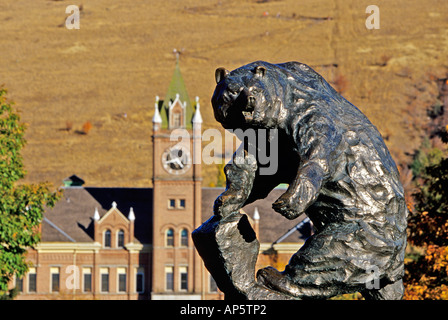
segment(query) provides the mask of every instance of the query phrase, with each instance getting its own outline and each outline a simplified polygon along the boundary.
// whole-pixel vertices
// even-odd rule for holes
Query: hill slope
[[[0,60],[0,83],[4,83],[29,126],[27,132],[28,144],[24,151],[28,182],[47,180],[59,186],[62,179],[74,173],[82,177],[89,186],[120,186],[147,187],[151,185],[151,121],[155,96],[165,96],[175,64],[173,49],[182,50],[180,65],[191,98],[200,96],[205,128],[220,126],[213,119],[209,102],[214,88],[214,70],[220,66],[232,69],[256,60],[266,60],[274,63],[295,60],[311,65],[342,91],[344,96],[364,112],[384,135],[395,159],[400,163],[408,160],[408,156],[420,143],[420,124],[414,119],[425,115],[424,108],[432,103],[437,90],[433,79],[447,76],[448,66],[448,3],[444,0],[419,0],[375,1],[380,9],[381,24],[379,30],[369,30],[365,28],[366,8],[371,2],[362,0],[264,1],[219,1],[177,0],[153,1],[97,0],[82,4],[80,30],[68,30],[64,26],[68,1],[22,0],[9,3],[0,2],[1,43]],[[207,177],[203,185],[215,181],[216,167],[206,167]],[[87,135],[78,134],[86,120],[92,123],[92,128]],[[72,131],[64,130],[72,125]]]

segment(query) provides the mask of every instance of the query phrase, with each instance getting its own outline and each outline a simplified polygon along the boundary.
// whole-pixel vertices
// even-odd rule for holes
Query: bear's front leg
[[[234,153],[232,161],[224,167],[226,178],[226,190],[215,200],[214,207],[214,214],[223,217],[227,216],[234,212],[237,212],[245,203],[251,192],[257,169],[257,164],[255,156],[247,152],[247,150],[240,148]]]
[[[291,220],[296,218],[305,212],[306,209],[316,200],[322,185],[325,172],[319,164],[312,162],[308,162],[300,168],[295,178],[288,187],[287,191],[274,202],[272,206],[274,210]]]

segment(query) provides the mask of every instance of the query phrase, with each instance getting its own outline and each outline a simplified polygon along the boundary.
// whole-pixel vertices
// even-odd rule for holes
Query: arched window
[[[173,112],[173,127],[176,128],[180,128],[182,126],[181,119],[181,112]]]
[[[107,229],[104,233],[104,247],[106,247],[110,248],[111,246],[111,231]]]
[[[170,228],[166,232],[166,246],[172,247],[173,245],[174,247],[174,230]]]
[[[183,247],[188,247],[188,230],[186,229],[182,229],[180,235],[180,241],[181,241],[180,245]]]
[[[120,229],[117,234],[117,247],[124,247],[124,231]]]

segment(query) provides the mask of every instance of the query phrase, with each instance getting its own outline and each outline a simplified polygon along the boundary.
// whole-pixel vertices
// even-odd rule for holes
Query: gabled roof
[[[112,202],[112,207],[99,219],[98,223],[100,223],[106,220],[109,215],[115,214],[121,218],[125,223],[129,223],[129,221],[119,209],[118,211],[117,204],[114,200],[114,202]]]
[[[117,202],[117,209],[125,215],[130,212],[130,208],[133,208],[135,219],[135,226],[134,233],[136,241],[147,244],[152,242],[152,188],[68,188],[64,189],[63,198],[56,203],[55,207],[45,211],[42,226],[42,242],[66,242],[72,239],[76,242],[94,242],[93,225],[93,217],[97,208],[100,219],[110,212],[112,202]]]

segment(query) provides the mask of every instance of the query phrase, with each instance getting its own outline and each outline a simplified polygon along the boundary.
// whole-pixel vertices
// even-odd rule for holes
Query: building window
[[[92,269],[90,268],[84,268],[82,269],[83,277],[83,292],[92,292]]]
[[[176,203],[175,199],[169,199],[168,202],[168,208],[170,209],[174,209],[176,205]]]
[[[145,292],[144,291],[144,272],[143,268],[138,268],[136,271],[136,292],[141,293]]]
[[[21,293],[22,291],[23,293],[23,278],[17,278],[16,276],[15,281],[15,287],[17,291]]]
[[[106,230],[104,233],[104,247],[109,248],[111,247],[111,232],[110,230]]]
[[[170,228],[166,231],[166,246],[171,247],[175,246],[174,245],[174,230]]]
[[[105,292],[103,293],[109,292],[109,269],[107,268],[100,268],[100,272],[101,288],[101,292]]]
[[[50,267],[51,281],[51,292],[59,292],[60,284],[60,274],[59,267],[52,267],[51,269]]]
[[[181,243],[179,244],[183,247],[188,247],[188,233],[187,229],[182,229],[181,232],[180,237]]]
[[[165,285],[166,291],[173,291],[174,289],[174,267],[170,266],[166,266],[165,269]]]
[[[28,275],[28,292],[34,292],[38,291],[36,289],[37,278],[36,269],[34,268],[29,268]]]
[[[187,291],[188,289],[188,268],[185,266],[179,268],[180,278],[180,290],[183,291]]]
[[[178,128],[182,126],[181,119],[181,113],[179,112],[173,112],[173,126],[174,128]]]
[[[117,236],[117,247],[124,247],[124,232],[123,230],[119,230]]]
[[[214,278],[213,278],[211,274],[209,276],[209,292],[213,293],[218,291],[217,283],[216,282]]]
[[[126,292],[127,290],[127,279],[126,268],[117,268],[118,280],[118,292]]]
[[[186,200],[184,199],[180,199],[179,204],[179,208],[181,209],[185,209]]]

